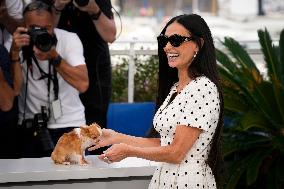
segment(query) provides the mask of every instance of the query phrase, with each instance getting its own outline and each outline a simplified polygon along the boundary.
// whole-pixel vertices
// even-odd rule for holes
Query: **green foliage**
[[[227,54],[219,50],[216,51],[219,64],[218,68],[222,79],[224,94],[225,115],[230,121],[230,125],[224,129],[224,137],[223,150],[228,173],[226,184],[226,189],[243,188],[253,189],[260,188],[269,188],[280,189],[284,188],[284,176],[283,171],[284,153],[284,55],[284,29],[280,35],[279,46],[274,46],[267,30],[258,30],[259,42],[263,53],[268,75],[267,79],[261,74],[256,65],[242,46],[238,42],[231,38],[225,38],[223,44],[229,53]]]
[[[111,101],[114,102],[127,102],[127,94],[128,76],[128,61],[126,58],[122,58],[122,63],[116,64],[116,65],[112,67],[112,92]]]
[[[135,58],[135,62],[136,72],[134,78],[134,102],[154,102],[156,97],[157,80],[158,66],[158,56],[138,56]],[[113,66],[112,71],[112,102],[127,102],[128,78],[128,59],[122,57],[122,63]]]
[[[158,70],[158,57],[156,56],[152,56],[148,58],[146,58],[146,61],[142,60],[136,60],[136,64],[135,85],[135,92],[134,101],[138,102],[149,101],[153,102],[156,100],[157,88],[157,80],[158,74],[157,76]]]

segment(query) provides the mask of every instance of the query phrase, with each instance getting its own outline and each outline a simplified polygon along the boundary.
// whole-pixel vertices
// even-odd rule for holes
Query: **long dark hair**
[[[165,34],[167,27],[174,22],[176,22],[180,24],[188,30],[191,34],[194,40],[199,47],[199,51],[196,57],[193,61],[189,67],[188,72],[190,78],[194,79],[199,76],[203,75],[210,79],[217,87],[219,93],[220,105],[220,113],[217,127],[215,133],[211,142],[211,147],[208,158],[207,162],[211,168],[215,177],[218,177],[219,164],[222,158],[221,151],[221,136],[223,125],[223,106],[224,106],[222,89],[217,69],[217,65],[214,44],[209,27],[201,16],[194,14],[184,15],[177,16],[171,19],[166,25],[160,34]],[[158,85],[158,93],[156,103],[156,109],[158,109],[161,105],[165,99],[174,83],[178,82],[178,73],[176,68],[172,68],[168,66],[168,62],[167,57],[163,49],[159,45],[158,50],[159,62]]]

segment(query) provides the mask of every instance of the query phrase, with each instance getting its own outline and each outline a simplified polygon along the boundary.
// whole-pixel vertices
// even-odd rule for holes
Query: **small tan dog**
[[[55,164],[61,164],[68,165],[72,164],[87,165],[88,163],[85,159],[85,149],[91,145],[102,133],[100,126],[97,124],[92,124],[89,126],[81,126],[80,128],[76,128],[74,129],[68,133],[64,133],[59,139],[51,155],[51,159],[53,160]]]

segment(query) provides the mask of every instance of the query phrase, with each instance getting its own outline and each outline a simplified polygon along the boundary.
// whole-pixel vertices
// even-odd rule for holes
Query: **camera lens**
[[[81,7],[88,5],[89,1],[90,0],[75,0],[76,4]]]
[[[44,52],[46,52],[50,50],[51,48],[55,43],[54,37],[52,35],[48,33],[47,29],[39,27],[32,27],[28,32],[28,33],[31,37],[31,45],[35,45],[38,49]]]
[[[52,36],[48,33],[43,33],[41,34],[36,36],[34,43],[37,48],[44,52],[46,52],[50,50],[53,44]]]
[[[44,151],[50,151],[54,149],[54,144],[51,137],[49,132],[47,128],[45,127],[42,127],[38,128],[37,132],[40,143],[41,142],[43,152]]]
[[[48,117],[45,111],[44,112],[42,108],[42,113],[35,114],[34,116],[34,120],[33,125],[37,134],[38,139],[40,142],[41,149],[46,152],[48,151],[52,151],[54,147],[54,143],[53,142],[50,134],[48,130],[47,125]]]

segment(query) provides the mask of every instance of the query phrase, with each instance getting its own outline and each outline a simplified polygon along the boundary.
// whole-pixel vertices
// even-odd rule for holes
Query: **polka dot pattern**
[[[215,179],[209,166],[205,163],[210,149],[210,143],[214,134],[218,121],[220,106],[218,91],[214,83],[210,81],[207,77],[201,76],[192,81],[169,103],[171,96],[177,92],[177,84],[174,85],[164,102],[155,115],[153,121],[155,129],[160,133],[162,146],[166,146],[172,143],[177,125],[185,125],[189,127],[195,127],[203,130],[197,140],[187,154],[183,161],[179,164],[162,163],[157,169],[149,186],[150,189],[181,188],[203,188],[212,189],[216,188]]]

